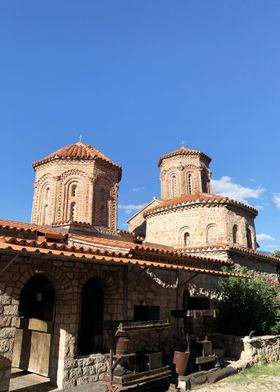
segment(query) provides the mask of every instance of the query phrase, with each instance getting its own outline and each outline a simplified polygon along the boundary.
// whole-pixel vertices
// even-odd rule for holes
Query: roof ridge
[[[145,211],[145,217],[151,213],[162,210],[166,210],[170,207],[176,207],[187,203],[192,204],[197,202],[200,203],[212,203],[210,202],[217,203],[226,203],[235,205],[239,207],[248,209],[251,212],[257,215],[258,211],[253,207],[237,200],[231,199],[226,196],[219,195],[207,193],[198,192],[193,194],[187,194],[183,195],[173,198],[164,200],[159,206],[151,207]]]
[[[96,148],[88,144],[79,141],[79,142],[73,144],[67,145],[40,159],[32,163],[32,167],[34,168],[40,165],[51,161],[57,159],[82,159],[86,160],[91,159],[96,159],[94,158],[100,159],[112,165],[121,170],[121,166],[120,166],[115,163],[103,153]]]
[[[199,150],[196,150],[188,148],[184,146],[181,146],[181,147],[177,149],[166,154],[160,156],[158,163],[158,166],[160,166],[163,159],[171,158],[172,157],[178,155],[200,155],[207,159],[210,163],[212,159],[206,154]]]

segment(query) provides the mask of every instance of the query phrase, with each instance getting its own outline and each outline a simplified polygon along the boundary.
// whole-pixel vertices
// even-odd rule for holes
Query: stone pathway
[[[208,384],[196,390],[198,392],[280,392],[280,376],[269,376],[265,375],[257,377],[257,381],[248,383],[250,384],[236,384],[228,381],[231,379],[226,379],[213,384]],[[20,370],[21,369],[13,369],[10,385],[10,392],[67,392],[59,389],[52,386],[47,378]],[[100,382],[76,387],[66,390],[69,392],[106,392],[106,387]],[[169,391],[174,392],[175,388],[171,387]]]
[[[64,392],[62,389],[58,389],[51,385],[48,378],[24,371],[20,369],[13,368],[11,377],[10,386],[10,392]],[[106,387],[100,382],[95,382],[97,383],[75,387],[67,390],[67,392],[106,392]]]
[[[237,384],[229,382],[229,379],[220,381],[214,384],[209,384],[201,388],[197,389],[197,392],[280,392],[280,376],[264,376],[266,375],[258,377],[256,382],[251,382],[248,384]]]

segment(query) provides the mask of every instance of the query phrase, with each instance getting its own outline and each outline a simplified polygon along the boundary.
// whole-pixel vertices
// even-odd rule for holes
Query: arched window
[[[185,232],[184,235],[184,246],[186,247],[190,245],[190,234],[189,232]]]
[[[170,179],[170,193],[171,197],[175,197],[177,194],[177,178],[175,174],[173,174]]]
[[[202,181],[202,192],[204,193],[208,193],[208,183],[207,176],[205,172],[202,172],[202,177],[201,175]]]
[[[48,186],[45,190],[45,200],[47,201],[49,197],[50,189]]]
[[[238,243],[238,226],[235,224],[233,227],[232,232],[233,238],[233,242],[234,244]]]
[[[49,205],[45,204],[43,210],[43,217],[42,224],[46,224],[47,220],[48,210],[48,206]]]
[[[77,184],[72,184],[71,189],[71,197],[75,197],[77,192]]]
[[[219,232],[218,228],[216,224],[210,224],[209,226],[208,224],[206,231],[207,243],[210,244],[215,244],[219,243],[220,238],[219,237]]]
[[[254,248],[253,247],[252,238],[251,231],[249,227],[248,228],[247,226],[246,231],[247,247],[250,249]]]
[[[71,221],[75,220],[76,212],[76,202],[71,202],[70,207],[69,216]]]
[[[188,173],[187,178],[187,183],[188,193],[191,194],[192,194],[193,190],[192,183],[192,174],[190,173]]]
[[[81,308],[80,324],[78,338],[78,355],[86,355],[102,351],[103,320],[104,316],[104,294],[103,289],[99,280],[91,277],[84,285],[82,289]]]

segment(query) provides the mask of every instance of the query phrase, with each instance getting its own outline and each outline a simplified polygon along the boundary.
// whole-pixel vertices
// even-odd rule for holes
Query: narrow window
[[[45,224],[47,219],[48,209],[48,205],[46,205],[48,204],[44,205],[43,214],[43,219],[42,223]]]
[[[184,246],[186,247],[190,245],[190,234],[191,233],[187,232],[185,233],[184,234]]]
[[[75,220],[76,204],[77,203],[73,202],[70,204],[70,215],[69,213],[70,217],[70,220],[73,220],[71,221]]]
[[[189,173],[187,177],[188,189],[188,193],[191,194],[192,192],[192,174]]]
[[[238,238],[238,226],[235,224],[233,227],[233,243],[235,244],[239,241],[237,240]]]
[[[177,193],[177,180],[176,175],[172,175],[170,181],[170,189],[171,197],[175,197]]]
[[[247,246],[250,250],[251,249],[253,248],[252,244],[252,240],[251,231],[249,227],[248,226],[246,230]]]
[[[205,172],[203,172],[202,177],[202,192],[204,193],[208,193],[208,189],[207,182],[208,182],[207,180],[207,176]]]
[[[48,200],[49,196],[49,193],[50,189],[48,186],[45,191],[45,200]]]
[[[77,190],[77,185],[75,184],[73,184],[71,188],[71,196],[74,197],[76,196]]]

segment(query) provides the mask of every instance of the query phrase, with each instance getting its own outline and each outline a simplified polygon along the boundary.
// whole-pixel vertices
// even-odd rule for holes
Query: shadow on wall
[[[7,358],[1,355],[0,356],[0,362],[1,376],[0,381],[1,387],[1,391],[8,391],[9,387],[9,383],[11,371],[11,361]]]

